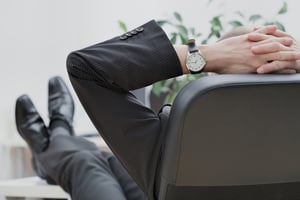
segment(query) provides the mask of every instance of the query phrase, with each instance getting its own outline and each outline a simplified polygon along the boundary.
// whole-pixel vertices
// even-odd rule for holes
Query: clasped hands
[[[255,28],[249,33],[225,39],[208,46],[211,51],[206,51],[205,47],[202,48],[211,62],[205,71],[210,71],[218,73],[258,73],[262,74],[267,73],[295,73],[300,72],[300,44],[290,35],[282,31],[278,30],[276,26],[273,25],[269,26],[264,26],[259,28]],[[211,52],[215,55],[210,56]]]
[[[284,73],[293,73],[300,72],[300,62],[299,58],[300,48],[299,43],[290,35],[282,31],[278,30],[276,26],[267,26],[263,27],[254,29],[255,32],[249,34],[248,37],[249,41],[257,42],[258,43],[251,48],[252,52],[256,55],[263,55],[269,62],[257,68],[257,73],[283,72]]]

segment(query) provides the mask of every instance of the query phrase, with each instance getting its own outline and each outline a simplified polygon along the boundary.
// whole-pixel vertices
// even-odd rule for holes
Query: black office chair
[[[160,185],[159,200],[248,200],[300,199],[300,74],[294,75],[223,75],[204,77],[187,85],[178,95],[171,110],[165,145],[165,150],[162,163],[162,171]]]

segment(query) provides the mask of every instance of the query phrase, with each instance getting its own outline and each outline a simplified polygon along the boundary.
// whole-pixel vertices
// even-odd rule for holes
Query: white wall
[[[225,16],[230,16],[234,11],[239,10],[246,14],[259,13],[270,18],[277,12],[283,1],[261,0],[222,0],[214,0],[212,4],[208,7],[208,0],[126,0],[112,0],[108,1],[100,0],[0,0],[0,89],[1,93],[0,114],[0,137],[16,135],[14,120],[14,110],[15,98],[24,93],[29,94],[47,122],[47,79],[54,75],[60,75],[69,83],[65,67],[65,58],[70,51],[84,47],[122,33],[117,23],[120,19],[126,22],[129,28],[133,28],[151,19],[160,19],[171,18],[173,11],[179,11],[182,15],[186,24],[197,27],[203,34],[208,31],[208,21],[214,14],[225,13]],[[278,19],[285,24],[287,31],[296,37],[300,36],[300,30],[297,25],[298,11],[300,1],[294,0],[288,0],[289,10],[287,14]],[[76,98],[77,106],[75,121],[76,129],[80,132],[95,131],[84,113]]]

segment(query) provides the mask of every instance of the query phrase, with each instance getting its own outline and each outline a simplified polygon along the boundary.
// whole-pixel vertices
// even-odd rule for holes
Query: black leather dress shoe
[[[17,129],[22,138],[26,141],[30,148],[33,154],[34,153],[38,153],[42,152],[48,147],[49,139],[48,131],[43,121],[31,100],[27,95],[22,95],[17,99],[16,104],[15,113],[15,117]]]
[[[31,100],[27,95],[23,95],[18,98],[16,102],[15,113],[16,126],[19,133],[21,137],[25,140],[29,147],[32,153],[32,165],[35,171],[40,178],[46,179],[48,183],[55,183],[51,178],[47,176],[45,172],[36,158],[36,155],[43,152],[48,148],[49,142],[49,136],[48,131],[43,121]]]
[[[73,131],[73,125],[72,127],[74,112],[74,103],[71,94],[62,78],[58,76],[51,78],[48,83],[48,110],[49,114],[50,122],[57,119],[64,120]]]

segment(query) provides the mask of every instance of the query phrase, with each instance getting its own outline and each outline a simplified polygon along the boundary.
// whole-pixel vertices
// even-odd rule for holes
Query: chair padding
[[[251,194],[257,194],[256,189],[264,194],[274,190],[274,195],[293,194],[289,189],[299,185],[300,177],[300,74],[293,75],[221,75],[202,78],[187,85],[177,96],[172,108],[168,125],[162,165],[162,174],[160,184],[160,200],[170,195],[174,198],[184,191],[193,191],[195,197],[207,196],[203,199],[217,199],[208,197],[209,192],[213,187],[220,194],[230,190],[230,195]],[[296,190],[295,194],[300,194]]]

